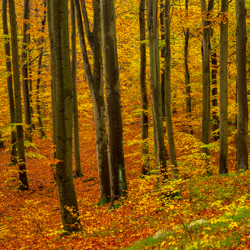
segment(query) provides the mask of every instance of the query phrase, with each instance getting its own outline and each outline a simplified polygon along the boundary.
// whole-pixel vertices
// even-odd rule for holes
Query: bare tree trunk
[[[54,60],[53,70],[55,70],[56,98],[57,100],[57,123],[56,154],[56,158],[59,160],[56,165],[56,179],[59,198],[60,202],[63,227],[67,234],[74,231],[78,231],[81,227],[80,222],[76,194],[73,180],[72,171],[72,112],[72,83],[71,78],[70,57],[68,25],[68,0],[53,0],[51,5],[53,42],[54,49],[52,61]]]
[[[19,179],[21,183],[19,187],[20,190],[28,190],[29,188],[27,178],[25,159],[24,141],[23,130],[22,108],[21,91],[20,77],[19,66],[18,47],[17,32],[17,25],[16,20],[15,5],[14,0],[9,0],[9,10],[10,22],[11,32],[12,54],[12,62],[13,66],[14,84],[15,102],[16,124],[17,143],[18,159],[19,175]]]
[[[172,122],[171,101],[171,56],[170,35],[170,24],[171,20],[170,13],[170,0],[165,0],[165,54],[165,105],[166,119],[167,127],[167,131],[169,148],[169,152],[171,167],[172,172],[176,177],[178,173],[176,158],[176,155],[173,130]]]
[[[8,72],[7,83],[8,95],[10,112],[11,124],[11,164],[16,164],[17,162],[17,157],[16,132],[14,128],[14,123],[16,122],[15,109],[14,96],[12,84],[12,74],[10,56],[10,39],[8,38],[8,39],[4,44],[5,53],[6,57],[6,71]],[[3,33],[6,37],[9,37],[8,29],[7,14],[7,0],[3,0],[2,3],[2,13],[3,29]]]
[[[74,140],[74,150],[75,170],[75,177],[79,177],[83,176],[81,168],[80,157],[80,153],[79,134],[78,113],[77,91],[77,86],[76,82],[77,74],[77,65],[76,44],[76,33],[75,14],[74,1],[72,0],[70,1],[71,5],[71,50],[72,58],[71,69],[72,81],[73,101],[73,120]]]
[[[37,104],[38,120],[39,127],[41,138],[45,138],[46,136],[45,132],[44,132],[41,113],[40,99],[39,95],[40,89],[40,85],[41,77],[40,79],[42,64],[43,50],[43,46],[41,46],[40,51],[38,62],[38,70],[37,87],[36,100]],[[41,33],[44,33],[44,31],[46,20],[46,11],[44,11],[44,17],[42,21],[42,26]],[[44,38],[43,36],[39,39],[39,43],[38,44],[40,45],[44,43]],[[46,0],[44,0],[44,7],[46,7]]]
[[[23,81],[22,79],[23,95],[24,109],[25,119],[25,123],[27,126],[25,133],[25,137],[28,141],[32,142],[32,130],[31,109],[30,102],[29,85],[29,81],[28,76],[29,78],[28,71],[29,73],[28,60],[28,53],[27,49],[29,42],[29,36],[27,32],[29,28],[29,23],[26,21],[29,21],[30,17],[30,8],[29,3],[30,5],[30,0],[24,0],[24,15],[23,30],[22,51],[21,55],[22,65],[22,75]]]
[[[167,178],[167,174],[166,157],[164,143],[164,135],[162,113],[162,102],[161,97],[160,76],[160,72],[159,49],[159,44],[158,21],[158,0],[147,0],[147,11],[148,27],[148,31],[150,54],[150,76],[152,99],[152,108],[154,123],[154,132],[156,136],[156,140],[157,156],[156,154],[157,163],[160,167],[161,173],[163,179]]]
[[[147,141],[148,135],[148,103],[146,87],[146,45],[144,41],[146,40],[145,21],[145,0],[140,0],[139,11],[140,36],[140,42],[141,40],[140,49],[140,87],[141,97],[142,119],[142,138],[143,142],[142,149],[142,156],[143,162],[142,169],[141,173],[144,175],[148,173],[149,169],[149,164],[148,145]]]
[[[111,193],[111,207],[114,207],[114,201],[127,194],[127,187],[125,167],[123,145],[123,132],[121,114],[119,74],[118,60],[116,38],[116,26],[115,5],[114,0],[101,0],[102,39],[103,43],[104,64],[105,74],[105,83],[106,105],[108,126],[109,162],[110,171]]]
[[[207,173],[211,175],[211,171],[209,165],[209,158],[208,158],[210,155],[209,148],[207,147],[210,142],[210,53],[211,49],[210,42],[211,31],[210,22],[209,20],[211,12],[213,8],[214,1],[213,0],[209,0],[207,10],[206,7],[206,0],[201,0],[201,11],[203,16],[202,21],[202,26],[203,30],[202,35],[202,61],[203,75],[202,79],[203,87],[203,102],[202,125],[202,141],[204,145],[202,149],[202,152],[206,154],[206,163]]]
[[[87,82],[90,89],[94,107],[95,132],[96,136],[97,161],[98,165],[99,184],[100,190],[100,200],[98,204],[102,205],[110,201],[111,192],[110,187],[109,165],[108,160],[108,151],[106,126],[105,105],[104,97],[103,80],[102,58],[101,49],[101,32],[100,9],[100,0],[95,0],[93,4],[94,12],[94,28],[93,33],[90,31],[88,18],[85,6],[85,1],[81,2],[87,36],[93,53],[94,64],[93,71],[93,75],[92,73],[88,58],[84,35],[82,18],[80,9],[79,0],[75,0],[76,13],[80,43]]]
[[[228,20],[227,16],[228,8],[228,0],[222,0],[221,5],[221,12],[223,20],[220,25],[221,29],[220,48],[220,158],[219,173],[221,174],[228,173],[228,92],[227,73],[228,75],[227,69],[228,47]]]
[[[246,17],[245,0],[236,0],[236,7],[237,29],[237,73],[238,95],[238,121],[237,144],[237,157],[238,171],[248,170],[248,149],[247,145],[248,127],[248,106],[247,93],[246,70],[246,44],[247,40],[246,33]]]

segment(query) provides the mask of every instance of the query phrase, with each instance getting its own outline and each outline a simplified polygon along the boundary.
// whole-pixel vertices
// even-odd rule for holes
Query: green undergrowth
[[[173,217],[177,218],[174,224],[166,222],[166,228],[157,228],[156,232],[151,236],[145,239],[135,242],[131,247],[125,248],[129,250],[142,249],[185,249],[189,250],[194,249],[250,249],[250,184],[250,173],[248,171],[240,174],[231,174],[220,176],[205,177],[188,180],[183,188],[186,190],[187,195],[183,195],[183,199],[179,201],[168,199],[164,204],[168,209],[163,208],[161,212],[166,213]],[[175,209],[169,210],[169,206]]]

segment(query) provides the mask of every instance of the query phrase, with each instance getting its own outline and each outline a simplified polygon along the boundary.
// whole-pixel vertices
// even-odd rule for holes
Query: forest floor
[[[0,150],[1,159],[0,170],[0,249],[121,249],[133,245],[132,249],[250,249],[250,171],[238,175],[234,173],[234,162],[230,161],[230,174],[222,176],[217,175],[218,157],[218,151],[214,150],[211,166],[215,174],[210,177],[206,177],[202,174],[203,168],[200,158],[201,153],[194,150],[191,135],[180,132],[176,142],[178,159],[182,178],[170,180],[156,190],[157,175],[153,174],[144,178],[140,178],[141,158],[141,146],[138,142],[140,139],[141,123],[125,124],[124,129],[124,145],[126,169],[128,185],[128,197],[119,208],[112,211],[108,210],[109,204],[98,207],[99,193],[94,128],[92,120],[84,129],[84,135],[81,140],[81,153],[83,177],[74,179],[80,213],[80,218],[83,231],[69,236],[61,237],[62,227],[59,202],[56,185],[54,178],[54,171],[51,167],[53,160],[52,144],[50,139],[40,139],[38,134],[34,134],[33,143],[26,148],[27,173],[29,181],[30,191],[18,191],[18,174],[16,166],[8,166],[10,161],[10,153],[8,141],[5,142],[6,147]],[[179,195],[174,198],[169,198],[169,192],[178,191]],[[206,223],[190,227],[190,223],[201,220]],[[47,129],[46,136],[51,138],[51,132]],[[153,158],[150,162],[153,166]]]

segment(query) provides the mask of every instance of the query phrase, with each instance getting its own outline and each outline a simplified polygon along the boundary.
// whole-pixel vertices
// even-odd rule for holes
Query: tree
[[[27,32],[29,28],[30,8],[29,3],[30,5],[30,0],[24,0],[24,11],[23,20],[24,18],[23,26],[23,30],[22,51],[21,55],[22,63],[22,78],[23,96],[25,120],[25,125],[26,123],[27,127],[25,134],[25,138],[29,141],[32,142],[32,130],[31,111],[30,99],[29,88],[29,81],[28,76],[29,78],[28,71],[29,73],[28,64],[28,53],[27,49],[29,42],[29,36]]]
[[[95,134],[96,136],[97,160],[98,166],[99,183],[100,191],[100,199],[99,204],[104,204],[110,201],[111,192],[110,189],[109,166],[108,157],[108,151],[107,138],[106,127],[105,104],[104,98],[103,79],[102,59],[101,48],[101,33],[100,10],[100,1],[95,0],[93,5],[94,9],[94,23],[93,32],[90,31],[88,18],[85,6],[85,1],[82,1],[82,13],[83,13],[86,31],[90,46],[92,50],[94,62],[93,63],[93,74],[91,68],[87,54],[86,44],[85,42],[83,26],[80,7],[79,0],[75,0],[75,4],[78,28],[79,37],[86,78],[88,83],[94,105]]]
[[[58,161],[56,165],[56,180],[61,210],[63,226],[64,230],[68,233],[80,230],[80,223],[76,196],[72,173],[72,115],[72,87],[70,63],[69,41],[68,24],[68,0],[53,0],[51,7],[52,7],[51,12],[53,43],[53,56],[54,64],[52,69],[56,72],[51,75],[55,74],[55,81],[51,83],[56,84],[56,97],[57,101],[56,112],[57,124],[56,135],[57,133],[56,142],[56,157]]]
[[[221,174],[228,173],[228,97],[227,76],[228,72],[227,68],[228,46],[228,20],[227,16],[228,8],[228,0],[221,0],[221,10],[222,20],[220,25],[221,29],[220,48],[220,154],[219,173]]]
[[[159,49],[159,44],[158,21],[158,0],[147,0],[147,9],[148,31],[149,42],[150,54],[150,76],[152,103],[152,108],[154,123],[154,131],[156,142],[155,148],[157,149],[156,156],[156,162],[160,167],[163,178],[167,178],[166,169],[166,157],[164,143],[164,135],[162,113],[161,88],[160,87],[160,72]]]
[[[123,132],[121,114],[120,94],[119,83],[119,73],[117,49],[116,38],[116,21],[114,0],[101,0],[101,20],[102,30],[103,50],[104,58],[105,80],[106,109],[107,111],[108,135],[109,164],[110,172],[111,194],[111,206],[113,206],[113,202],[121,197],[127,196],[127,187],[125,167],[123,145]]]
[[[173,129],[172,122],[171,101],[171,53],[170,28],[170,24],[171,20],[170,13],[170,5],[171,1],[169,0],[165,0],[165,108],[166,116],[167,130],[169,149],[170,162],[172,167],[172,170],[173,174],[177,175],[178,173],[176,158],[176,154],[175,147]]]
[[[16,118],[15,120],[16,124],[17,146],[18,159],[17,161],[19,169],[19,177],[20,183],[19,190],[28,190],[29,188],[27,178],[25,158],[24,141],[23,130],[22,107],[21,92],[20,79],[19,64],[18,49],[17,28],[15,6],[14,0],[9,0],[9,13],[10,21],[11,35],[12,53],[12,57],[13,73],[14,79],[15,109]]]
[[[140,43],[141,41],[140,48],[140,87],[141,97],[142,119],[142,138],[143,142],[142,149],[142,159],[143,157],[142,174],[144,175],[148,173],[149,169],[148,170],[149,165],[148,146],[147,140],[148,136],[148,103],[146,87],[146,45],[144,41],[146,40],[145,21],[145,0],[140,0],[139,11],[140,36]]]
[[[3,33],[6,37],[6,42],[5,40],[4,46],[6,58],[6,70],[8,74],[7,78],[7,82],[8,96],[10,112],[11,124],[11,162],[15,164],[17,163],[17,159],[16,136],[16,132],[14,128],[15,118],[16,120],[15,113],[15,107],[13,90],[12,83],[12,79],[10,55],[10,46],[8,30],[7,13],[7,0],[3,0],[2,3],[2,13],[3,29]]]
[[[246,44],[247,40],[246,33],[246,19],[245,0],[236,0],[236,8],[237,30],[237,75],[238,95],[237,100],[238,98],[238,120],[237,143],[237,159],[238,171],[240,171],[248,169],[248,149],[247,145],[248,125],[248,106],[247,93],[246,70]]]
[[[213,8],[214,2],[214,0],[210,0],[208,3],[208,6],[206,10],[206,0],[201,0],[201,12],[203,17],[202,20],[202,29],[203,27],[202,36],[202,73],[203,95],[203,101],[202,124],[202,141],[204,145],[202,149],[202,152],[206,154],[206,157],[210,156],[209,148],[207,146],[210,142],[210,52],[211,48],[210,43],[211,29],[210,25],[211,23],[209,19]],[[209,175],[211,171],[209,168],[207,163],[207,172]]]
[[[74,1],[72,0],[70,1],[71,11],[71,52],[71,69],[72,81],[73,101],[73,122],[74,142],[74,150],[75,170],[75,177],[79,177],[83,176],[81,168],[80,157],[79,133],[78,112],[77,91],[76,79],[77,77],[77,65],[76,44],[76,31],[75,16],[75,12]]]

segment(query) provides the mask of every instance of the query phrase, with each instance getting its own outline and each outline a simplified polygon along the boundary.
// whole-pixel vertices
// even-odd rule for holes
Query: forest
[[[250,176],[248,160],[248,106],[250,91],[248,82],[250,77],[250,46],[248,40],[250,33],[250,1],[235,0],[2,0],[0,34],[0,155],[0,249],[190,249],[250,249]]]

